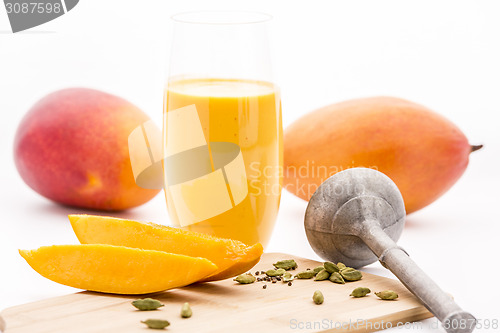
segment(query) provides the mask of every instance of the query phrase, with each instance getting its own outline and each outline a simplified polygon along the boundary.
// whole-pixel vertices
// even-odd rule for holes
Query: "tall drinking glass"
[[[267,27],[270,16],[261,13],[229,12],[190,12],[173,16],[174,30],[170,69],[164,96],[164,122],[163,126],[165,194],[170,217],[176,226],[190,230],[239,240],[247,244],[261,243],[265,246],[270,238],[278,210],[281,191],[282,149],[281,101],[278,87],[272,82]]]

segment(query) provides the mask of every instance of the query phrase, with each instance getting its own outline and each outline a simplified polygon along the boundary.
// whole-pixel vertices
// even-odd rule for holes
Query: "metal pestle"
[[[316,253],[324,259],[336,262],[340,261],[351,267],[360,267],[374,262],[378,259],[384,267],[390,270],[442,323],[448,333],[461,333],[472,332],[476,324],[475,317],[458,306],[451,297],[447,294],[420,269],[404,250],[396,244],[402,232],[406,215],[403,199],[397,187],[391,179],[380,172],[364,168],[353,168],[338,173],[329,178],[321,185],[310,199],[305,216],[305,230],[310,244]]]

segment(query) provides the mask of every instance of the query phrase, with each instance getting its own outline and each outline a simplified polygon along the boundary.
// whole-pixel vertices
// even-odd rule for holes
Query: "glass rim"
[[[171,20],[177,23],[207,25],[232,25],[253,24],[264,23],[269,21],[273,18],[272,15],[266,13],[255,11],[248,11],[230,10],[226,11],[212,10],[200,10],[196,11],[190,11],[182,12],[172,15]]]

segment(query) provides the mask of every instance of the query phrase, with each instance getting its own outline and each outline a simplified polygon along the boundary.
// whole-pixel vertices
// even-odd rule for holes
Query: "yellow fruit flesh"
[[[217,266],[205,258],[197,258],[157,251],[137,249],[120,246],[94,244],[92,245],[61,245],[45,246],[35,250],[19,250],[19,252],[32,268],[44,277],[61,284],[81,289],[106,293],[127,294],[141,294],[157,292],[190,284],[195,282],[211,274],[217,270]]]
[[[238,275],[253,267],[258,261],[263,252],[262,245],[258,243],[252,246],[248,246],[241,242],[233,240],[220,238],[208,235],[160,225],[110,217],[87,215],[68,215],[75,233],[82,244],[104,244],[126,246],[128,247],[161,251],[195,257],[204,257],[213,262],[219,268],[206,281],[220,280]]]
[[[202,279],[201,282],[205,282],[221,280],[239,275],[243,273],[247,272],[258,263],[263,252],[262,244],[258,243],[249,248],[243,258],[224,270],[219,270],[205,278]]]

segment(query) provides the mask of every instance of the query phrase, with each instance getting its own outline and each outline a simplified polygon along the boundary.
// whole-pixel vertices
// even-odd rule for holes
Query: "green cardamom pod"
[[[167,320],[153,319],[149,319],[140,322],[145,324],[149,327],[147,328],[156,329],[163,329],[170,325],[170,324]]]
[[[273,265],[276,269],[280,269],[289,270],[297,268],[297,264],[294,259],[288,259],[284,260],[281,260],[273,264]]]
[[[267,276],[273,277],[278,275],[277,274],[277,273],[275,269],[270,269],[265,272]]]
[[[316,274],[323,270],[324,268],[323,266],[319,266],[315,268],[314,267],[313,272]]]
[[[324,268],[330,273],[339,272],[340,270],[338,266],[331,262],[325,262],[324,264]]]
[[[386,291],[376,292],[374,294],[383,300],[393,300],[398,298],[398,294],[395,292],[391,290],[384,290]]]
[[[299,279],[310,279],[314,277],[316,275],[313,270],[305,270],[307,271],[300,272],[295,275],[296,278]]]
[[[361,279],[362,277],[362,273],[359,271],[353,268],[348,267],[346,268],[341,270],[340,273],[344,279],[344,280],[351,281],[357,281]]]
[[[372,291],[368,288],[362,287],[358,287],[351,292],[350,296],[357,298],[362,297],[364,297]]]
[[[337,266],[340,270],[347,268],[347,266],[341,262],[339,262],[338,261]]]
[[[256,280],[255,276],[249,273],[245,273],[247,274],[242,274],[236,277],[234,280],[235,281],[241,284],[250,284],[255,282]]]
[[[192,315],[192,311],[190,307],[189,303],[185,302],[187,303],[184,303],[181,309],[181,313],[180,313],[182,318],[190,318]]]
[[[158,309],[160,307],[165,306],[161,302],[155,299],[149,298],[146,298],[142,299],[134,300],[131,304],[139,310],[142,311],[149,311]]]
[[[331,274],[327,272],[326,269],[323,269],[323,270],[316,274],[315,278],[313,279],[316,281],[320,281],[329,279],[330,275]]]
[[[286,272],[284,269],[280,268],[281,269],[271,269],[267,271],[266,270],[266,275],[270,277],[274,277],[281,276]]]
[[[288,282],[293,281],[293,277],[291,273],[290,272],[286,272],[282,277],[282,281],[284,282]]]
[[[313,297],[312,297],[315,304],[322,304],[324,301],[324,297],[321,291],[317,290],[316,290],[313,295]]]
[[[335,272],[331,274],[329,280],[332,282],[341,284],[345,284],[345,282],[340,273],[339,272]]]

